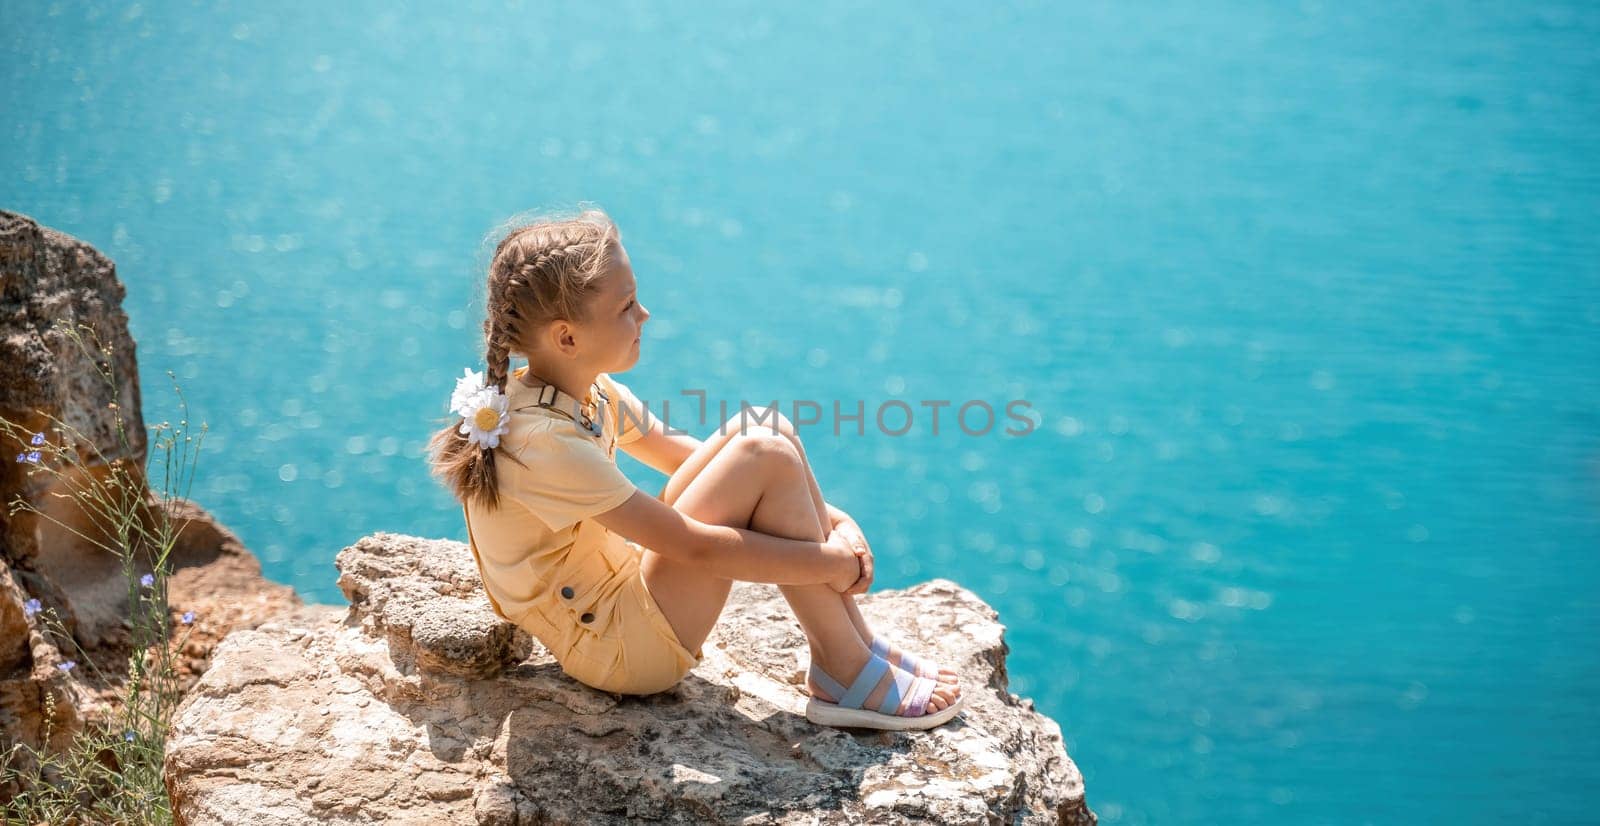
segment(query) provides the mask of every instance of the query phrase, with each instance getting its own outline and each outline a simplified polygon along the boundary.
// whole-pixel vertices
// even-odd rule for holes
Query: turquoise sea
[[[332,557],[374,530],[465,539],[458,506],[426,473],[421,452],[464,366],[481,367],[482,240],[513,212],[592,200],[617,217],[650,311],[640,366],[618,377],[697,436],[690,389],[727,402],[907,403],[915,415],[907,434],[832,432],[830,415],[804,433],[825,493],[861,521],[879,556],[881,589],[948,576],[994,604],[1008,628],[1013,686],[1059,722],[1106,824],[1594,822],[1600,783],[1600,8],[1586,2],[1201,2],[680,4],[84,3],[0,3],[0,204],[95,244],[119,265],[150,423],[177,416],[169,369],[209,430],[193,495],[308,600],[340,604]],[[986,401],[1003,417],[984,437],[930,426],[928,400]],[[1004,436],[1004,404],[1025,399],[1034,432]],[[624,468],[651,492],[665,480],[630,458]]]

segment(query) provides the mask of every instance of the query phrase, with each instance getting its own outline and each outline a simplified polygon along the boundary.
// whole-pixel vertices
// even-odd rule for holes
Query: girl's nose
[[[646,309],[642,303],[640,302],[639,307],[643,317],[641,320],[641,324],[645,320],[647,320],[651,316],[650,312]]]

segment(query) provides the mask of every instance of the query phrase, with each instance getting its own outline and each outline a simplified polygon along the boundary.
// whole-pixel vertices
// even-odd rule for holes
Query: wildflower
[[[154,580],[153,574],[147,573],[140,577],[140,584],[145,587],[152,587]]]
[[[18,463],[22,463],[27,461],[27,452],[22,452],[17,455],[15,461]]]
[[[186,625],[192,624],[195,618],[195,612],[191,610],[185,612],[182,616],[182,623]]]
[[[40,601],[36,598],[31,598],[25,602],[24,607],[25,616],[29,618],[40,612],[42,607]]]
[[[70,672],[76,665],[75,660],[68,660],[56,666],[63,672]]]
[[[132,742],[135,738],[135,733],[131,730],[127,730],[124,734],[124,741]]]
[[[45,440],[45,436],[43,432],[37,432],[30,440],[31,445],[36,446],[42,444]]]
[[[26,454],[26,461],[33,463],[39,463],[41,454],[36,449],[35,451],[31,451]]]

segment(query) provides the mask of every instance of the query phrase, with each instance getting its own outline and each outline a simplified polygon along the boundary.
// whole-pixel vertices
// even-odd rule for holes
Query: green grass
[[[3,824],[169,824],[174,822],[161,773],[172,712],[180,700],[175,661],[196,620],[192,613],[172,618],[167,598],[168,560],[181,532],[170,515],[177,497],[187,498],[206,427],[190,434],[187,403],[169,370],[184,416],[176,428],[166,421],[150,427],[145,468],[126,458],[108,459],[92,441],[58,417],[41,414],[51,424],[39,432],[0,416],[0,444],[21,445],[23,450],[5,459],[25,465],[27,473],[55,476],[47,497],[71,497],[91,527],[86,531],[59,520],[18,496],[6,505],[10,517],[28,512],[119,558],[128,589],[130,652],[125,663],[98,665],[65,627],[56,609],[31,598],[24,608],[33,627],[67,657],[44,689],[45,731],[41,748],[24,742],[1,744],[0,787],[14,784],[22,790],[0,808]],[[60,685],[77,680],[116,689],[109,724],[86,725],[74,732],[65,750],[51,751]],[[57,321],[53,328],[72,341],[95,366],[113,399],[120,398],[112,348],[101,344],[91,327]],[[114,401],[110,405],[124,457],[133,456],[122,410]],[[159,489],[149,481],[157,472],[162,480]]]

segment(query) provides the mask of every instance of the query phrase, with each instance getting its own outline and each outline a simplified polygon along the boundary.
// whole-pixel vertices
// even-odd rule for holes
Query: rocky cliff
[[[877,630],[962,671],[967,708],[956,721],[928,732],[890,733],[817,727],[803,718],[804,637],[775,586],[738,583],[697,669],[674,689],[645,698],[600,693],[568,678],[542,646],[492,614],[466,545],[380,532],[342,550],[336,559],[349,609],[232,633],[216,651],[212,666],[178,709],[168,747],[167,780],[179,824],[413,823],[418,824],[765,823],[889,823],[935,821],[947,824],[1093,823],[1078,770],[1065,752],[1057,725],[1006,688],[1004,626],[980,598],[946,579],[862,597],[862,612]]]
[[[33,599],[59,616],[76,644],[108,676],[123,674],[130,653],[128,587],[120,557],[101,546],[106,538],[71,495],[87,476],[103,480],[116,466],[142,480],[147,450],[135,349],[121,305],[125,292],[112,263],[89,245],[14,213],[0,211],[0,416],[30,432],[45,432],[54,443],[64,437],[52,427],[52,418],[66,422],[83,441],[72,446],[83,459],[64,476],[51,475],[12,460],[32,446],[0,430],[0,501],[8,505],[19,497],[50,517],[0,506],[0,755],[19,742],[43,747],[45,696],[53,697],[55,712],[50,747],[61,748],[88,722],[108,719],[121,686],[98,681],[89,665],[63,672],[57,665],[86,656],[42,633],[41,617],[24,609]],[[198,618],[179,661],[181,686],[190,685],[206,667],[212,646],[232,629],[252,627],[266,617],[302,604],[291,588],[265,580],[255,557],[227,530],[193,502],[172,500],[169,515],[180,536],[169,558],[168,605],[175,617],[192,610]],[[106,350],[86,353],[54,327],[58,320],[87,330]],[[150,558],[135,552],[135,573],[150,572]],[[157,507],[156,497],[146,488],[145,508]],[[0,787],[0,801],[16,791]]]

